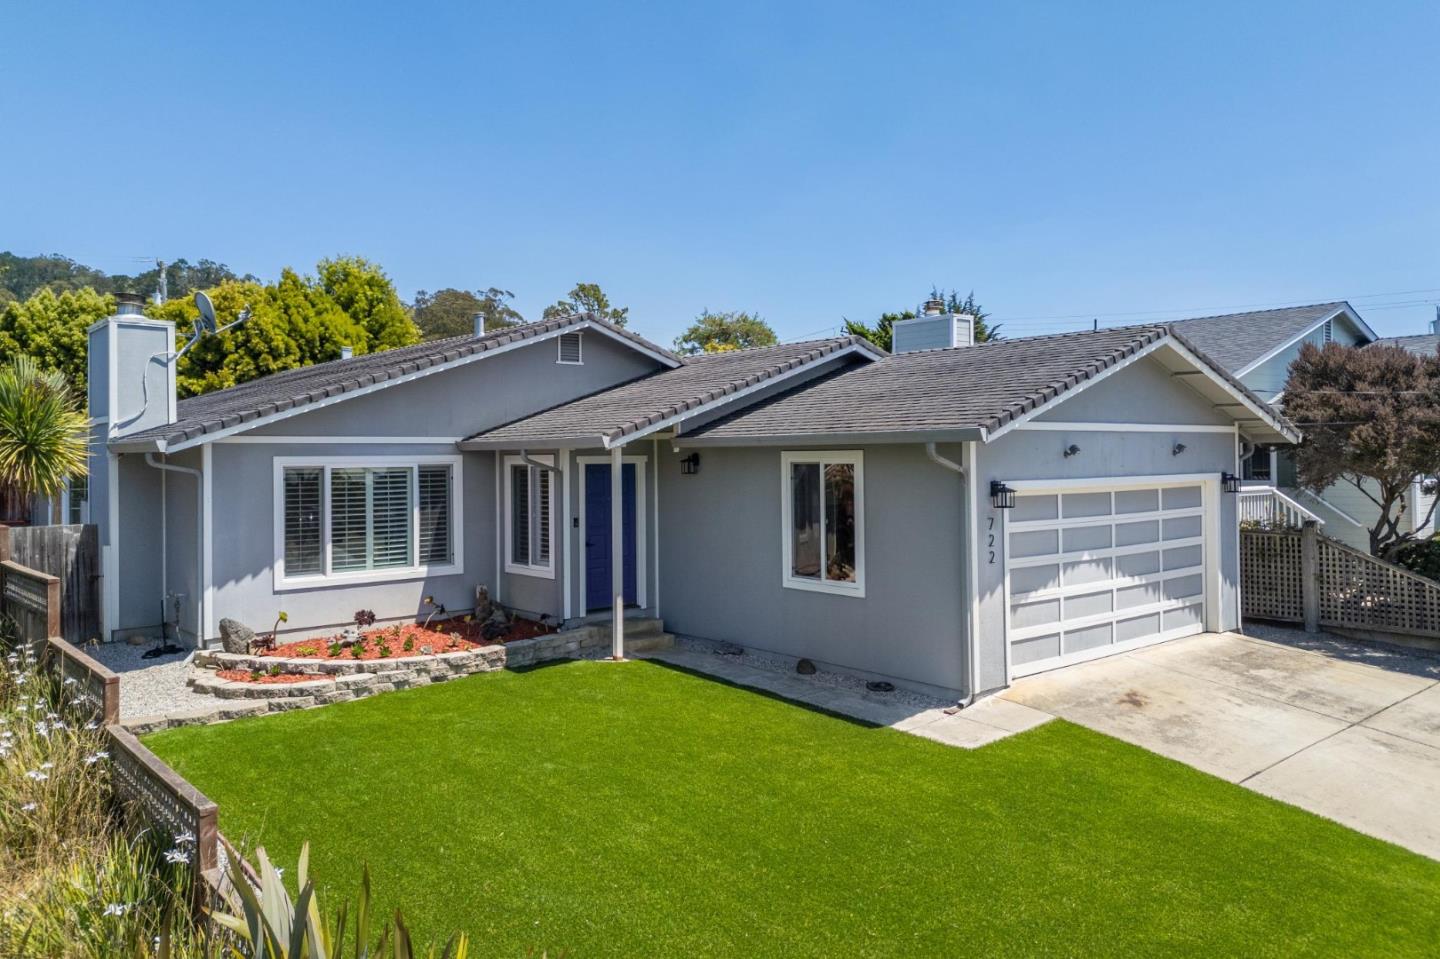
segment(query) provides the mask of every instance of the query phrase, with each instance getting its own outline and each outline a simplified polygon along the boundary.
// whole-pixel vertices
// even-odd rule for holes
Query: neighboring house
[[[664,618],[668,630],[720,639],[960,695],[995,689],[1021,675],[1191,633],[1238,626],[1238,507],[1224,480],[1238,469],[1241,444],[1294,444],[1297,430],[1170,328],[1147,326],[971,345],[969,317],[928,316],[896,326],[899,348],[946,329],[940,348],[890,355],[850,337],[683,358],[587,314],[324,363],[176,403],[172,367],[155,356],[174,348],[170,325],[122,314],[91,330],[92,515],[104,539],[105,621],[112,636],[156,631],[178,593],[179,632],[192,642],[214,642],[222,615],[265,628],[282,608],[297,634],[334,631],[364,607],[391,621],[416,617],[429,595],[455,613],[471,608],[477,585],[517,610],[567,621],[614,614],[618,605]]]
[[[1174,327],[1258,395],[1279,407],[1290,367],[1305,343],[1321,346],[1331,341],[1359,347],[1380,341],[1420,349],[1426,341],[1433,352],[1440,337],[1435,335],[1380,340],[1349,303],[1335,302],[1308,306],[1181,320]],[[1243,497],[1246,517],[1309,515],[1323,523],[1325,533],[1360,549],[1369,551],[1368,531],[1380,516],[1378,506],[1359,488],[1349,483],[1338,483],[1317,494],[1299,487],[1293,460],[1284,450],[1262,446],[1243,450],[1242,475],[1249,488]],[[1425,522],[1433,495],[1419,477],[1406,498],[1406,531],[1428,536],[1435,531],[1435,519]]]

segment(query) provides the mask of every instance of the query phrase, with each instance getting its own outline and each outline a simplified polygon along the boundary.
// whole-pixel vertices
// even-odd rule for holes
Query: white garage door
[[[1208,526],[1206,486],[1200,481],[1134,488],[1098,488],[1090,486],[1060,490],[1021,489],[1006,517],[1006,569],[1011,676],[1016,677],[1204,631],[1207,572],[1214,560],[1207,555],[1205,532]]]

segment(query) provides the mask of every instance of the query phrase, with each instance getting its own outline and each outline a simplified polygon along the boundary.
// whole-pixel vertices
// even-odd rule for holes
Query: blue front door
[[[612,604],[611,469],[610,464],[585,464],[585,519],[586,609],[610,608]],[[622,466],[623,580],[624,598],[627,605],[637,604],[636,467],[628,463]]]

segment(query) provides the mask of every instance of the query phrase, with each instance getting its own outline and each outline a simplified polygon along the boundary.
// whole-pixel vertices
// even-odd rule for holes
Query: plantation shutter
[[[375,569],[413,566],[411,531],[412,514],[411,497],[412,468],[408,467],[370,469],[369,474],[371,490],[370,517],[371,521],[370,568]]]
[[[286,575],[318,574],[323,571],[321,505],[323,470],[319,468],[286,468],[284,472],[284,568]]]
[[[368,555],[367,544],[368,534],[366,470],[359,468],[347,468],[331,470],[331,515],[332,571],[337,572],[363,570],[367,568]]]
[[[549,471],[537,469],[534,472],[536,479],[536,493],[537,499],[535,511],[537,518],[535,534],[536,552],[535,565],[548,565],[550,558],[550,544],[551,502],[550,491],[551,475]]]
[[[450,563],[453,557],[451,538],[451,467],[445,466],[420,466],[418,481],[420,564],[425,565],[442,565]]]
[[[521,464],[516,464],[511,467],[511,557],[513,564],[530,565],[530,550],[531,516],[529,486],[529,468]]]

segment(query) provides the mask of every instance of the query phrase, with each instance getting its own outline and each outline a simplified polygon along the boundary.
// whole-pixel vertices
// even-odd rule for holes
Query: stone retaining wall
[[[195,691],[217,697],[215,706],[132,721],[125,725],[137,734],[178,726],[218,722],[245,716],[325,705],[390,691],[439,682],[471,674],[525,666],[548,661],[596,655],[611,645],[608,627],[591,626],[497,645],[431,655],[364,660],[290,658],[201,651],[195,654],[196,673],[189,682]],[[220,679],[216,670],[266,671],[277,665],[284,672],[316,676],[313,680],[268,684]],[[632,636],[627,629],[627,646],[636,651],[668,647],[673,638],[661,631],[658,621],[642,623]]]

